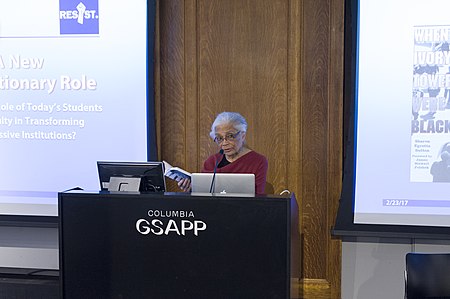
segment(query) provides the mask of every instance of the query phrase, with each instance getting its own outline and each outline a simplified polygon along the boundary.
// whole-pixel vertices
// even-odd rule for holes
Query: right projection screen
[[[355,87],[355,111],[353,179],[354,193],[354,223],[449,227],[450,223],[450,35],[450,0],[405,0],[401,1],[383,0],[360,0],[356,42]]]

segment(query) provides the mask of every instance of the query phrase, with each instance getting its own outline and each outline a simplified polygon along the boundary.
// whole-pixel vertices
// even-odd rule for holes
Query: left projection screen
[[[147,0],[120,1],[116,0],[19,0],[21,1],[0,1],[0,215],[57,216],[57,192],[77,187],[87,190],[100,190],[96,161],[147,161],[147,108],[148,72],[147,57],[151,57],[147,50]]]

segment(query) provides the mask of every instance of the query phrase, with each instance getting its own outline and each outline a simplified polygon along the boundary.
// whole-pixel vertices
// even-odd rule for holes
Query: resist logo
[[[60,8],[59,14],[60,22],[60,34],[99,34],[99,19],[98,0],[60,0],[59,4]]]

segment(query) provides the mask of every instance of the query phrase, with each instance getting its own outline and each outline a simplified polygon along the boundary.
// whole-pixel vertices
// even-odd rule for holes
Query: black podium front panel
[[[60,234],[60,264],[63,298],[70,298],[289,298],[290,228],[290,198],[257,197],[253,198],[219,197],[194,197],[182,194],[127,194],[59,193]]]

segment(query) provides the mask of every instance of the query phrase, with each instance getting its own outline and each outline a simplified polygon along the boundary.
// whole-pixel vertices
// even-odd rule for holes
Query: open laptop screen
[[[255,178],[254,174],[228,173],[216,173],[214,187],[212,192],[214,195],[231,196],[255,196]],[[192,173],[191,181],[192,187],[192,195],[211,195],[210,190],[214,173]]]

